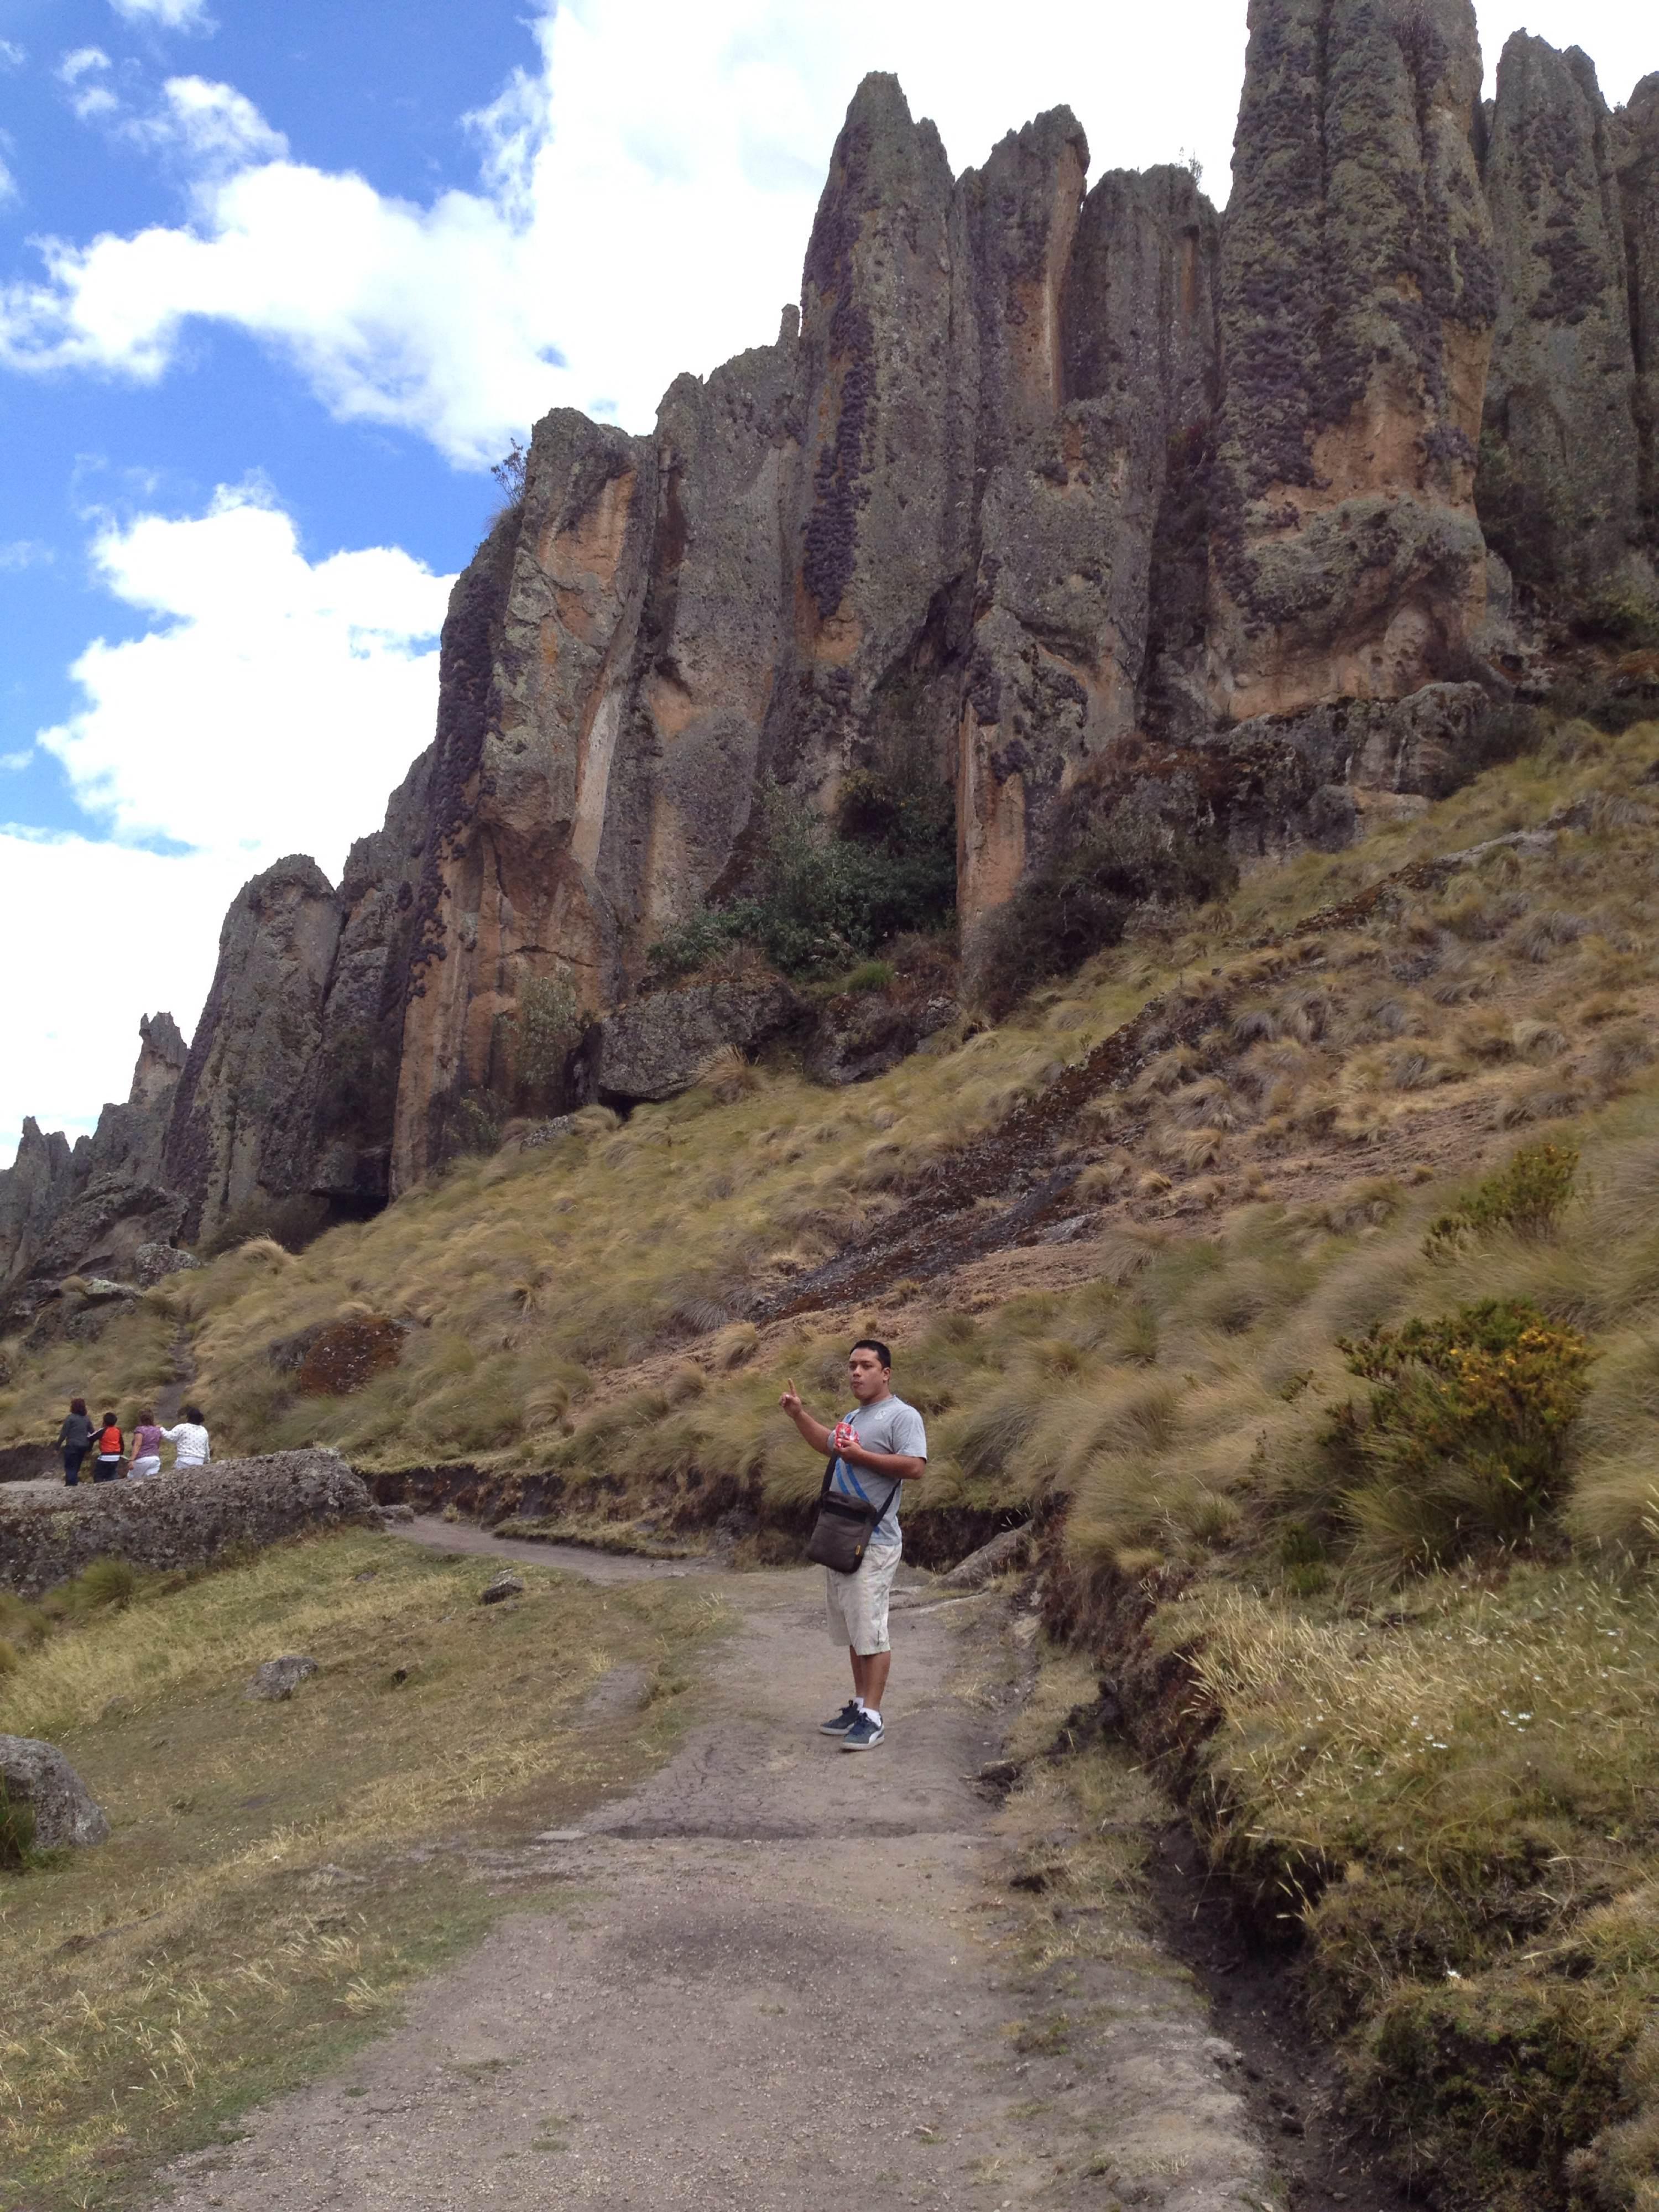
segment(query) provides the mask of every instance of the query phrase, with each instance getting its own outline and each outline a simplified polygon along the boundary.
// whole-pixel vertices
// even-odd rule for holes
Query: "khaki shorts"
[[[865,1657],[890,1650],[888,1626],[889,1597],[902,1554],[902,1545],[868,1549],[857,1571],[849,1576],[825,1568],[828,1624],[830,1640]]]

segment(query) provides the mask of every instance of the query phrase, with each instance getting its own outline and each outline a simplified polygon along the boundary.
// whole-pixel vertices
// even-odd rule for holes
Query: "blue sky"
[[[22,1114],[78,1132],[127,1086],[139,1014],[167,1006],[190,1031],[210,975],[222,907],[245,877],[287,850],[309,849],[331,875],[430,732],[443,599],[496,503],[488,465],[549,405],[574,404],[642,430],[670,380],[774,335],[799,267],[831,141],[860,76],[891,67],[963,167],[1042,107],[1067,100],[1089,131],[1096,170],[1195,155],[1223,200],[1244,45],[1244,0],[1194,0],[1157,12],[1124,0],[1033,0],[1016,14],[985,0],[0,0],[0,928],[9,949],[0,1079],[0,1161],[9,1158]],[[1648,0],[1480,9],[1489,63],[1516,24],[1589,48],[1615,100],[1659,54]]]

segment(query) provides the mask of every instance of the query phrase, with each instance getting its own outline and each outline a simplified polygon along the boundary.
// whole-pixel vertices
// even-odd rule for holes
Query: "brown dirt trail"
[[[185,2212],[437,2212],[486,2203],[510,2212],[603,2206],[606,2212],[845,2212],[845,2206],[1150,2208],[1158,2212],[1262,2211],[1277,2192],[1234,2084],[1237,2066],[1185,1973],[1128,1924],[1121,1950],[1069,1984],[1067,2028],[1027,2017],[1041,1996],[1001,1884],[1016,1868],[973,1774],[998,1748],[999,1728],[962,1675],[964,1624],[983,1642],[1006,1613],[1000,1596],[942,1601],[919,1588],[902,1594],[884,1746],[855,1757],[817,1734],[817,1722],[844,1696],[845,1663],[826,1638],[816,1570],[722,1577],[720,1590],[741,1617],[701,1698],[702,1717],[664,1769],[583,1825],[471,1859],[472,1877],[534,1893],[537,1909],[513,1911],[468,1960],[426,1985],[399,2027],[330,2078],[251,2116],[245,2139],[183,2159],[161,2177],[164,2199]]]

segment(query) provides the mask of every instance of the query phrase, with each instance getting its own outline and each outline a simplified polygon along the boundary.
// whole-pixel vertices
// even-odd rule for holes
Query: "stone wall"
[[[198,1473],[167,1474],[147,1481],[81,1486],[51,1498],[0,1487],[0,1585],[32,1596],[77,1573],[94,1559],[112,1556],[154,1571],[199,1567],[241,1547],[258,1547],[312,1530],[349,1525],[379,1525],[368,1489],[342,1458],[329,1449],[289,1451],[216,1463]]]

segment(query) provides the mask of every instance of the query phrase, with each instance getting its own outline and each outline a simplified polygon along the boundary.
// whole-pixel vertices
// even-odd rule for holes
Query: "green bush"
[[[955,896],[955,809],[950,791],[923,778],[910,787],[874,771],[859,771],[844,782],[834,823],[773,783],[763,793],[761,836],[746,895],[700,911],[666,933],[647,952],[651,970],[665,979],[690,973],[739,945],[750,945],[781,972],[803,977],[830,974],[907,931],[937,929],[950,917]]]
[[[1523,1236],[1540,1236],[1555,1226],[1571,1194],[1579,1160],[1579,1148],[1571,1142],[1545,1141],[1522,1147],[1504,1167],[1486,1178],[1452,1210],[1435,1219],[1425,1237],[1425,1251],[1431,1258],[1452,1249],[1466,1237],[1509,1228]]]
[[[80,1590],[88,1606],[94,1609],[125,1609],[137,1591],[139,1581],[137,1571],[129,1561],[113,1557],[105,1557],[92,1560],[77,1578]]]
[[[1487,1300],[1433,1322],[1419,1319],[1338,1342],[1351,1371],[1373,1383],[1367,1409],[1344,1405],[1332,1416],[1322,1444],[1339,1481],[1338,1509],[1352,1529],[1358,1563],[1401,1574],[1442,1565],[1482,1542],[1522,1543],[1532,1540],[1558,1503],[1565,1480],[1569,1432],[1583,1403],[1594,1350],[1575,1330],[1555,1325],[1525,1302]]]
[[[841,989],[847,994],[874,993],[890,988],[895,980],[896,971],[890,962],[872,959],[862,963],[853,969],[842,981]]]

